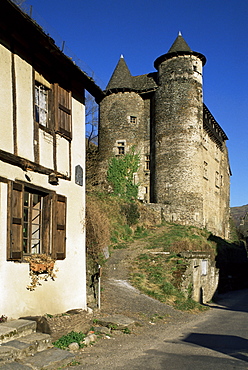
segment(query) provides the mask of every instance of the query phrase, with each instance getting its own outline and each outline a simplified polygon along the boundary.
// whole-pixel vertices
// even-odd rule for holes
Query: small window
[[[130,116],[130,123],[135,124],[137,123],[137,117],[135,116]]]
[[[218,189],[220,186],[220,178],[219,173],[220,172],[216,171],[215,176],[215,185]]]
[[[49,89],[37,82],[35,82],[35,121],[41,125],[45,127],[48,127],[49,118],[48,105],[48,97]]]
[[[220,178],[220,186],[223,186],[224,184],[223,175],[221,175]]]
[[[207,260],[202,260],[201,263],[201,275],[206,276],[207,274]]]
[[[204,161],[203,173],[203,177],[206,179],[208,179],[208,163]]]
[[[117,143],[118,155],[124,155],[125,153],[125,142],[119,142]]]
[[[150,170],[150,155],[145,155],[145,170],[148,171]]]
[[[205,149],[208,150],[208,135],[206,134],[204,134],[202,143]]]

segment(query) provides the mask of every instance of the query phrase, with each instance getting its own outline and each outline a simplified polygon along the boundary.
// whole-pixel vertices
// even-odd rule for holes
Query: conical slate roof
[[[185,51],[188,52],[192,52],[192,51],[182,36],[180,32],[168,52],[168,53],[177,52]]]
[[[123,56],[121,56],[116,67],[108,84],[106,88],[106,90],[115,89],[119,89],[124,88],[131,89],[132,87],[132,77]]]
[[[201,59],[203,66],[206,62],[206,59],[204,55],[200,53],[192,51],[191,49],[182,36],[180,32],[179,33],[176,39],[169,50],[167,54],[162,55],[155,60],[154,65],[155,68],[158,69],[159,65],[164,61],[169,59],[176,55],[194,55]]]

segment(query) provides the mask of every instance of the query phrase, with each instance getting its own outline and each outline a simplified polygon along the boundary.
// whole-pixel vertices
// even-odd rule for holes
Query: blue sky
[[[248,204],[248,192],[247,188],[248,178],[248,75],[247,71],[248,59],[248,0],[87,0],[27,0],[24,4],[33,6],[33,15],[39,23],[61,42],[65,41],[65,45],[81,60],[89,66],[87,72],[93,71],[97,81],[103,89],[108,82],[121,54],[123,54],[132,74],[137,75],[154,71],[153,62],[159,56],[167,52],[180,31],[192,50],[200,52],[206,56],[207,62],[204,68],[204,101],[229,138],[228,145],[230,161],[232,171],[231,184],[231,206],[238,206]]]

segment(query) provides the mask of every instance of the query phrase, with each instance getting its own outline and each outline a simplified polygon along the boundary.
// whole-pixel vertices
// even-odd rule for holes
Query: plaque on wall
[[[75,183],[81,186],[83,186],[83,168],[79,165],[78,164],[75,168]]]

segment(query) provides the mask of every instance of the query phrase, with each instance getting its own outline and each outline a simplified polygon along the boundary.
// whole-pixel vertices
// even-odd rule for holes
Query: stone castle
[[[216,235],[227,238],[229,229],[229,197],[230,169],[226,144],[227,136],[203,102],[203,92],[202,73],[206,58],[201,53],[192,51],[180,33],[167,53],[155,59],[154,65],[157,71],[143,75],[132,76],[122,55],[105,90],[105,94],[100,104],[99,145],[100,167],[102,174],[106,176],[109,158],[125,154],[133,147],[140,156],[140,166],[134,177],[134,182],[139,184],[139,199],[145,202],[159,205],[163,218],[167,221],[191,225],[207,229]]]

